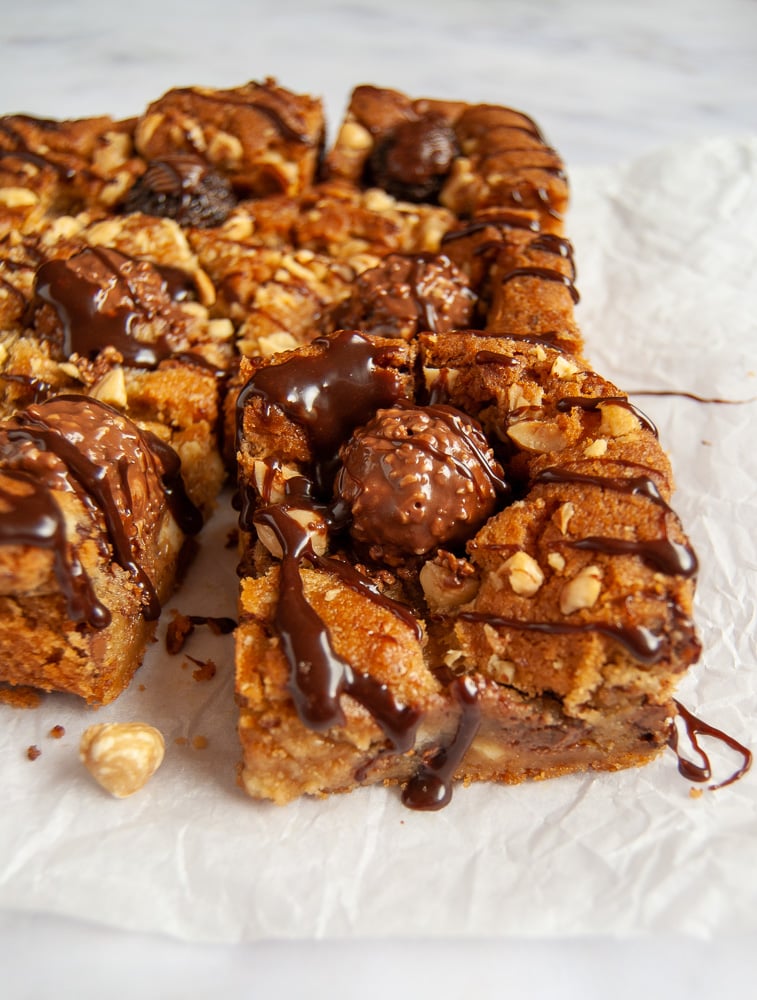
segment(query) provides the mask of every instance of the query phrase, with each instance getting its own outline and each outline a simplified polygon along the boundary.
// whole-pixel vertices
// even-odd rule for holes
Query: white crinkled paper
[[[757,768],[731,787],[693,797],[670,751],[646,769],[507,787],[458,788],[450,806],[437,814],[404,810],[395,791],[376,788],[324,801],[302,801],[283,808],[250,802],[236,786],[237,747],[231,638],[195,633],[185,651],[198,660],[213,659],[219,670],[210,682],[194,679],[192,661],[163,651],[164,625],[130,691],[109,707],[92,711],[63,696],[46,696],[34,711],[1,706],[0,908],[71,915],[106,924],[206,941],[363,935],[549,935],[748,932],[757,930]],[[575,245],[582,301],[577,313],[595,369],[627,391],[646,389],[741,401],[757,396],[757,144],[757,140],[713,141],[667,150],[621,167],[575,170],[568,231]],[[676,504],[701,558],[697,608],[704,658],[682,683],[678,696],[697,714],[745,742],[757,746],[757,447],[757,403],[703,404],[678,396],[632,397],[656,422],[677,474]],[[77,761],[79,735],[90,723],[136,719],[158,726],[166,737],[166,761],[148,786],[130,799],[110,799]],[[226,510],[210,522],[190,581],[168,606],[189,614],[235,615],[235,556],[224,544],[234,517]],[[716,777],[727,777],[740,761],[713,747]],[[35,743],[43,752],[36,761],[27,760],[26,748]],[[47,735],[55,724],[66,728],[59,741]]]

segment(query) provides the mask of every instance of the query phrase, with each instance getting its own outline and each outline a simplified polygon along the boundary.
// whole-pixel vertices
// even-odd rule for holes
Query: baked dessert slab
[[[242,781],[249,793],[282,802],[303,793],[326,794],[378,781],[404,783],[404,798],[421,809],[446,803],[452,779],[514,781],[590,768],[610,770],[649,761],[667,744],[676,681],[698,654],[691,604],[696,560],[669,505],[670,469],[652,428],[618,390],[553,347],[477,333],[424,334],[405,349],[416,353],[414,381],[394,379],[388,400],[356,428],[345,421],[334,474],[334,441],[326,448],[292,404],[294,384],[303,398],[317,384],[321,423],[334,415],[323,371],[348,377],[358,369],[345,344],[381,358],[387,344],[360,333],[339,332],[306,349],[258,364],[241,395],[240,467],[250,532],[237,638],[237,685],[241,701]],[[449,426],[450,413],[474,418],[485,437],[472,448],[479,458],[487,444],[504,485],[486,514],[448,542],[445,523],[460,502],[447,479],[472,433],[464,428],[446,438],[433,421]],[[401,529],[391,527],[415,506],[423,517]],[[351,493],[344,486],[345,467],[359,484]],[[369,437],[376,440],[353,461],[351,453]]]
[[[0,681],[72,693],[94,703],[108,703],[124,689],[139,666],[162,605],[175,586],[182,549],[187,538],[201,529],[201,514],[184,493],[177,453],[108,405],[83,395],[62,395],[20,411],[0,424]]]
[[[667,743],[677,678],[699,654],[690,609],[697,561],[669,504],[673,479],[653,427],[621,391],[590,370],[576,318],[575,263],[563,222],[569,189],[563,164],[530,117],[509,107],[411,97],[383,87],[356,87],[332,148],[325,152],[322,102],[267,81],[226,89],[175,87],[133,119],[54,122],[16,115],[0,119],[0,399],[9,442],[2,462],[8,511],[29,490],[63,531],[77,527],[55,551],[29,528],[23,545],[9,528],[0,550],[13,620],[3,635],[29,634],[45,603],[52,630],[35,654],[31,641],[6,668],[5,680],[76,692],[91,701],[110,701],[133,673],[161,602],[175,584],[179,554],[229,472],[239,475],[242,574],[237,653],[243,785],[253,796],[285,801],[299,794],[326,794],[380,781],[403,784],[407,804],[433,809],[447,801],[453,780],[516,781],[588,768],[611,769],[645,762]],[[138,524],[139,558],[121,555],[86,489],[31,481],[17,454],[18,422],[60,406],[106,420],[111,437],[141,435],[149,510],[121,510]],[[194,514],[183,526],[175,520],[161,467],[173,455]],[[91,620],[71,603],[71,559],[92,583]],[[101,464],[118,483],[126,460],[115,444]]]

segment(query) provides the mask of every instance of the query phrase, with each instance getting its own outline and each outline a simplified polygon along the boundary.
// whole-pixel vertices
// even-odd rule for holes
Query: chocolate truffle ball
[[[459,153],[459,146],[453,130],[442,114],[431,112],[419,118],[400,123],[377,145],[370,158],[368,167],[369,181],[383,188],[395,198],[416,202],[433,201],[437,196],[451,167],[453,160]]]
[[[222,224],[237,203],[228,179],[213,170],[201,158],[188,154],[171,154],[150,162],[145,172],[128,194],[124,207],[125,212],[140,212],[155,216],[172,218],[181,225],[204,228]]]
[[[495,510],[498,495],[506,490],[502,470],[491,451],[480,425],[472,418],[448,405],[420,407],[406,404],[379,411],[371,421],[356,431],[341,451],[342,464],[335,482],[336,496],[351,512],[350,532],[354,542],[374,560],[398,567],[413,557],[426,556],[440,546],[454,546],[470,538]]]
[[[470,289],[466,276],[444,254],[389,254],[375,266],[361,273],[356,279],[354,292],[341,311],[337,321],[344,329],[355,328],[376,336],[410,339],[421,331],[440,333],[469,327],[476,297]]]

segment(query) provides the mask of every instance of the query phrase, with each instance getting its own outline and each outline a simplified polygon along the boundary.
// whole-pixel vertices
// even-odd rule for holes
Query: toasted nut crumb
[[[120,409],[124,409],[127,405],[128,400],[124,372],[120,366],[111,369],[91,388],[91,395],[100,402],[106,403]]]
[[[462,577],[447,566],[433,561],[427,561],[420,570],[419,579],[427,602],[430,608],[436,610],[449,609],[468,602],[474,598],[479,586],[478,579],[473,576]]]
[[[48,734],[49,737],[55,739],[61,739],[65,734],[65,728],[61,725],[54,725],[50,730]]]
[[[515,593],[521,596],[533,596],[540,588],[544,580],[544,575],[537,561],[526,552],[518,551],[503,564],[504,570],[508,573],[510,586]]]
[[[560,609],[562,614],[567,615],[584,608],[590,608],[595,604],[599,596],[601,589],[602,571],[597,565],[590,565],[581,570],[576,576],[566,583],[561,592],[560,599]]]
[[[155,728],[143,723],[107,723],[91,726],[83,733],[80,744],[80,759],[96,781],[116,798],[123,798],[129,796],[143,787],[162,762],[165,748],[162,734]]]
[[[553,364],[550,373],[553,377],[564,378],[575,374],[579,371],[579,367],[571,360],[559,354]]]
[[[4,187],[0,189],[0,204],[9,209],[23,207],[29,207],[38,203],[39,198],[32,190],[22,187]]]
[[[527,451],[541,453],[562,451],[567,446],[568,442],[564,433],[560,427],[555,424],[543,421],[533,420],[523,420],[512,424],[507,431],[507,435],[520,447]]]
[[[575,508],[572,502],[565,502],[555,511],[554,518],[555,522],[560,530],[561,534],[565,535],[569,523],[575,512]]]
[[[32,745],[27,748],[26,755],[29,760],[32,761],[36,760],[41,754],[41,751],[38,746]]]
[[[605,434],[610,437],[618,437],[639,431],[641,425],[637,417],[628,407],[609,403],[601,403],[599,407],[601,414],[600,433]]]
[[[584,455],[589,458],[598,458],[603,456],[607,451],[607,440],[603,438],[598,438],[584,448]]]
[[[566,563],[565,558],[558,552],[553,551],[548,554],[547,561],[551,568],[558,572],[562,572],[564,570]]]

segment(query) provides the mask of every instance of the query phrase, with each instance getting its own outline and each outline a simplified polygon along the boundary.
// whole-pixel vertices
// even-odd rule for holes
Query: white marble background
[[[273,74],[286,86],[323,95],[332,124],[338,120],[352,85],[362,81],[396,87],[417,95],[446,96],[512,104],[535,116],[569,165],[615,164],[663,146],[699,138],[757,133],[757,2],[753,0],[574,0],[419,0],[311,2],[304,0],[122,0],[117,4],[102,0],[0,0],[0,111],[67,117],[104,113],[128,117],[171,86],[195,83],[224,86]],[[417,995],[438,998],[501,995],[597,998],[751,996],[757,969],[752,942],[568,940],[547,942],[453,942],[262,944],[244,948],[204,948],[34,915],[0,914],[0,995],[7,998],[88,996],[207,997],[230,993],[270,997],[375,997]]]
[[[171,86],[198,83],[223,87],[273,74],[286,86],[323,95],[332,121],[341,114],[349,89],[358,82],[371,82],[427,95],[506,103],[529,110],[570,164],[613,162],[671,142],[720,134],[740,134],[757,129],[757,4],[752,0],[459,0],[350,0],[326,2],[299,0],[108,0],[3,0],[0,27],[0,90],[3,111],[23,111],[55,117],[107,113],[128,117]]]

